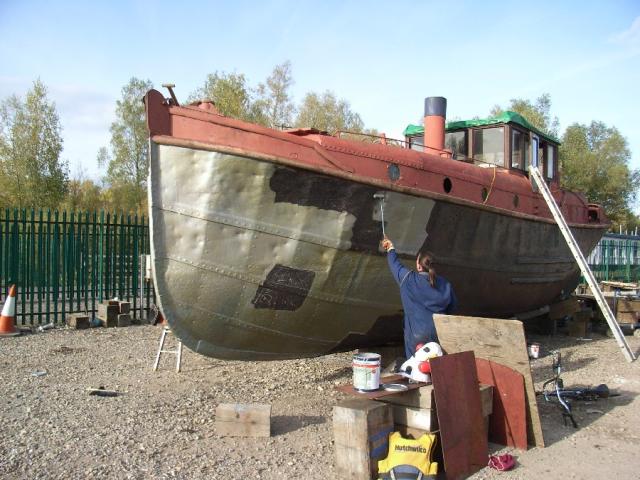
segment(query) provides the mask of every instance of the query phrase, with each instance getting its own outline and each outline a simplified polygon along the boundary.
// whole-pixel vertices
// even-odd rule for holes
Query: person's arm
[[[392,274],[397,283],[401,285],[403,281],[410,272],[410,270],[403,265],[399,259],[394,247],[393,248],[393,244],[388,250],[387,257],[389,267]]]
[[[451,299],[449,304],[446,309],[445,313],[448,314],[454,313],[458,306],[458,301],[454,291],[452,287],[450,287],[451,289]]]

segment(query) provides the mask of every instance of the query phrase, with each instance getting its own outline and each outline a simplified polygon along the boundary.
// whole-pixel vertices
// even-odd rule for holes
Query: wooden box
[[[388,451],[388,438],[393,429],[393,420],[390,406],[381,402],[365,399],[348,399],[334,407],[333,412],[334,445],[336,457],[337,478],[348,480],[369,480],[377,477],[377,464],[380,459],[386,458]]]
[[[80,329],[85,329],[90,327],[89,316],[83,313],[73,313],[67,315],[65,320],[67,325],[71,328]]]
[[[219,404],[216,410],[216,416],[215,423],[217,434],[223,436],[258,437],[270,437],[271,405],[261,404]]]

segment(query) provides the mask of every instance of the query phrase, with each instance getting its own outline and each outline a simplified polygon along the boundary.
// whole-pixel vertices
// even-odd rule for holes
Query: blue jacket
[[[446,279],[440,276],[436,276],[435,288],[430,286],[428,273],[414,271],[407,268],[401,263],[395,250],[391,249],[388,253],[387,257],[390,270],[400,287],[400,292],[404,313],[404,334],[405,352],[408,359],[415,353],[416,344],[438,341],[437,334],[433,320],[433,313],[451,313],[457,307],[457,300],[451,285]]]

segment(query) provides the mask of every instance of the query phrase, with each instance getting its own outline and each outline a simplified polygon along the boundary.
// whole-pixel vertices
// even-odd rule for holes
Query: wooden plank
[[[544,447],[544,439],[538,411],[534,386],[532,378],[523,326],[521,321],[510,320],[435,314],[434,320],[441,346],[448,353],[473,350],[476,357],[484,358],[506,366],[513,369],[524,376],[527,421],[528,443],[540,447]]]
[[[366,399],[348,399],[335,406],[333,412],[334,447],[336,456],[336,462],[337,478],[353,480],[369,480],[377,476],[378,461],[386,457],[388,453],[388,436],[394,431],[391,409],[387,404]]]
[[[399,392],[391,391],[386,391],[381,388],[371,392],[361,392],[354,389],[352,384],[348,384],[335,387],[338,391],[356,396],[359,398],[369,399],[373,400],[383,397],[397,394]],[[398,383],[406,386],[409,391],[421,388],[427,384],[423,383],[409,383],[408,379],[407,379],[401,375],[392,375],[381,378],[380,383],[381,385],[385,383]]]
[[[489,438],[492,442],[525,450],[527,449],[527,427],[523,376],[511,368],[482,358],[476,358],[476,365],[479,381],[493,386],[493,412],[489,421]]]
[[[473,351],[450,354],[430,360],[432,377],[446,478],[452,480],[464,478],[486,467],[488,459],[488,443],[483,420],[475,359]]]
[[[219,404],[216,410],[216,418],[215,423],[217,434],[223,436],[264,437],[270,437],[270,428],[271,406],[264,404]]]

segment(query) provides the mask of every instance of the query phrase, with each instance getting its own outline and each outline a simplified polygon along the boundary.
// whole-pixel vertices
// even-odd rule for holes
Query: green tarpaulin
[[[465,128],[487,126],[497,124],[502,124],[512,122],[532,131],[542,137],[552,142],[559,144],[559,140],[549,135],[544,133],[529,123],[526,119],[516,112],[506,111],[497,116],[484,119],[477,119],[457,121],[447,122],[446,127],[447,132]],[[424,127],[421,125],[408,125],[404,132],[404,136],[410,136],[419,135],[424,133]]]

